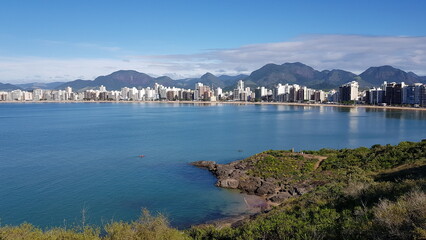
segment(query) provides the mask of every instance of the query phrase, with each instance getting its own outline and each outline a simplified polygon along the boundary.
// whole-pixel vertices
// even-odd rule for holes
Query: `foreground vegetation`
[[[426,239],[426,141],[420,142],[403,142],[395,146],[374,145],[370,148],[344,149],[339,150],[327,149],[316,151],[304,151],[305,154],[328,157],[316,166],[317,159],[289,155],[290,151],[267,151],[253,156],[247,159],[254,167],[250,173],[255,176],[272,177],[282,180],[289,179],[314,183],[316,187],[310,192],[299,197],[286,200],[282,205],[233,227],[219,227],[211,225],[195,227],[182,231],[171,228],[163,216],[152,216],[145,211],[139,220],[131,223],[113,222],[101,228],[87,227],[72,229],[59,228],[43,231],[28,224],[0,227],[0,239],[161,239],[361,239]]]

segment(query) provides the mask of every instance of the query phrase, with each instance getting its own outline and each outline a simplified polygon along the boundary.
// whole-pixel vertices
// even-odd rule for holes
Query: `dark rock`
[[[229,165],[225,165],[217,164],[216,167],[215,174],[220,177],[226,177],[231,175],[231,174],[235,169],[234,167]]]
[[[230,177],[237,179],[239,179],[244,176],[245,176],[245,172],[241,170],[237,169],[238,170],[234,170],[230,175]]]
[[[198,161],[190,163],[192,165],[197,167],[206,168],[211,171],[214,171],[216,168],[216,164],[217,166],[216,162],[212,161]]]
[[[225,188],[229,188],[234,189],[238,188],[239,184],[239,181],[235,179],[231,178],[225,178],[223,179],[219,179],[217,183],[216,184],[217,186]]]
[[[274,194],[276,191],[276,187],[273,183],[267,182],[263,182],[261,186],[256,190],[256,194],[259,195]]]
[[[276,179],[271,177],[268,177],[268,179],[267,177],[265,181],[271,183],[275,183],[276,181]]]
[[[304,187],[295,187],[294,189],[295,193],[299,194],[297,195],[302,195],[308,192],[308,190]]]
[[[258,187],[259,188],[261,185],[261,178],[251,177],[246,179],[240,180],[239,184],[239,188],[245,191],[250,194],[254,194]]]
[[[274,196],[269,199],[270,200],[273,202],[282,202],[282,201],[291,197],[293,196],[289,193],[287,192],[283,192],[281,193],[280,193]]]
[[[248,168],[248,164],[245,162],[237,162],[234,167],[236,168],[234,169],[247,170]]]

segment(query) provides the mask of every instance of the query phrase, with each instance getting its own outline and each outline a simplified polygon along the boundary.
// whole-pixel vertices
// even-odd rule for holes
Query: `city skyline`
[[[419,23],[426,21],[426,17],[422,13],[426,8],[426,3],[419,1],[404,2],[400,1],[384,2],[358,1],[354,3],[343,3],[338,1],[316,2],[311,1],[297,2],[272,1],[262,4],[248,1],[216,2],[204,2],[190,1],[183,4],[178,2],[154,3],[144,1],[136,3],[116,3],[108,1],[75,1],[70,3],[47,1],[8,1],[3,4],[0,16],[3,28],[0,34],[0,82],[13,83],[67,81],[78,79],[88,79],[121,69],[132,69],[156,76],[165,75],[175,79],[198,76],[206,72],[235,75],[241,73],[248,73],[268,63],[303,62],[321,70],[333,68],[345,69],[358,73],[368,66],[389,65],[426,76],[426,30],[418,27]]]
[[[271,89],[261,86],[252,90],[250,87],[245,87],[244,80],[238,80],[236,87],[231,91],[223,91],[221,87],[214,88],[199,82],[195,83],[194,89],[188,88],[167,87],[157,83],[152,87],[143,88],[129,87],[124,87],[119,90],[108,91],[104,84],[94,88],[76,92],[69,86],[62,90],[51,90],[38,88],[31,91],[23,91],[19,89],[11,91],[0,91],[0,102],[8,102],[19,101],[23,102],[34,101],[54,101],[58,102],[71,101],[79,102],[86,101],[135,101],[139,102],[164,101],[176,101],[197,102],[201,101],[214,102],[227,102],[231,101],[236,102],[287,102],[308,104],[315,103],[326,103],[330,104],[341,103],[348,105],[359,104],[363,105],[398,106],[403,106],[405,110],[409,106],[417,108],[426,106],[426,85],[421,83],[407,84],[403,82],[390,82],[384,81],[379,88],[374,87],[364,91],[359,91],[359,83],[355,81],[348,82],[340,86],[337,91],[334,89],[327,91],[309,88],[300,84],[279,83]]]

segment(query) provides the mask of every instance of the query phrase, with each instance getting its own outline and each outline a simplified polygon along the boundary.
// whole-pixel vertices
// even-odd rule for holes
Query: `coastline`
[[[426,108],[418,107],[420,108],[412,107],[390,106],[362,105],[352,105],[334,104],[312,103],[303,103],[281,102],[250,102],[228,101],[0,101],[0,104],[5,103],[25,104],[28,103],[91,103],[122,103],[124,104],[129,103],[152,104],[150,103],[171,104],[183,104],[206,105],[219,105],[223,104],[240,105],[273,105],[292,106],[315,107],[329,107],[352,108],[365,108],[372,109],[395,110],[401,110],[422,111],[426,111]]]
[[[244,201],[243,206],[247,209],[246,211],[236,215],[225,217],[204,222],[193,225],[194,226],[204,226],[213,225],[220,228],[225,227],[234,227],[251,218],[259,214],[269,211],[271,207],[276,206],[275,204],[263,197],[255,195],[250,195],[240,191],[239,195],[240,194],[244,195]],[[265,210],[265,205],[267,207]]]
[[[198,168],[207,170],[213,174],[217,180],[215,186],[226,189],[233,189],[238,190],[244,196],[244,202],[242,204],[246,210],[235,216],[231,216],[210,221],[195,226],[213,225],[217,227],[232,227],[237,226],[259,214],[266,213],[274,208],[283,204],[289,199],[296,198],[312,190],[314,185],[303,181],[292,183],[289,181],[285,183],[272,176],[268,177],[253,175],[253,173],[249,173],[257,161],[262,158],[261,153],[252,156],[243,160],[239,160],[224,164],[219,164],[213,161],[201,161],[191,162],[190,165]],[[327,157],[316,155],[290,152],[282,153],[284,157],[294,158],[300,161],[299,156],[308,161],[316,161],[312,171],[316,171],[319,166]]]

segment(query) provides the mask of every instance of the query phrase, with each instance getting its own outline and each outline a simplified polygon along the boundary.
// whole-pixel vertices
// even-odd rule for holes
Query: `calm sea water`
[[[160,212],[168,216],[173,226],[183,227],[213,219],[234,215],[245,211],[242,194],[214,187],[215,179],[208,171],[189,166],[189,162],[201,160],[211,160],[224,163],[244,158],[267,149],[292,149],[348,148],[378,144],[395,144],[401,141],[417,141],[426,138],[426,112],[324,107],[309,107],[258,105],[239,106],[235,105],[207,105],[167,104],[73,103],[68,104],[46,103],[42,104],[0,104],[0,214],[1,224],[19,224],[25,221],[42,227],[70,225],[81,223],[81,211],[85,210],[86,223],[100,224],[115,220],[135,220],[143,207],[153,212]],[[147,157],[138,158],[142,154]]]

